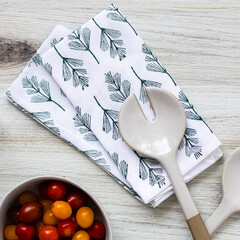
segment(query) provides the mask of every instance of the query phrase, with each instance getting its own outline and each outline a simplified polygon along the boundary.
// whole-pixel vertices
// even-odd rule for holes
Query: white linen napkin
[[[130,94],[135,93],[148,119],[153,119],[154,115],[150,107],[144,88],[149,85],[163,88],[173,93],[182,103],[186,111],[187,119],[187,129],[177,155],[177,160],[185,181],[189,181],[212,164],[223,155],[219,148],[220,143],[179,87],[166,70],[159,62],[152,52],[142,40],[127,20],[113,4],[111,6],[77,30],[72,33],[59,25],[52,33],[12,85],[7,93],[10,100],[26,111],[52,131],[86,154],[112,176],[126,189],[143,202],[155,207],[173,193],[171,184],[164,169],[155,161],[140,155],[129,148],[121,138],[118,129],[117,117],[122,103]]]

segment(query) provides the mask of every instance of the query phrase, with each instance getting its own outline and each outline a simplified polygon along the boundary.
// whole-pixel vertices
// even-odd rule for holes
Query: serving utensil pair
[[[119,115],[119,129],[123,139],[130,147],[146,156],[153,158],[159,161],[166,171],[170,179],[192,235],[195,240],[207,240],[211,239],[210,234],[212,234],[230,214],[240,209],[240,192],[238,195],[236,190],[237,184],[233,178],[233,174],[240,181],[237,172],[237,166],[240,166],[237,160],[237,155],[240,151],[233,154],[232,158],[227,161],[223,173],[223,182],[226,186],[223,201],[218,209],[207,222],[206,227],[194,203],[180,172],[176,159],[176,152],[184,134],[186,127],[186,116],[185,111],[182,105],[174,95],[167,91],[156,87],[150,87],[145,89],[155,114],[155,119],[152,121],[147,120],[134,94],[127,98],[122,105]]]

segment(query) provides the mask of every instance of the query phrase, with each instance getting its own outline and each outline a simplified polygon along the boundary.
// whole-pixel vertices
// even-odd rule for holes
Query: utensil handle
[[[207,230],[197,209],[194,203],[187,187],[184,181],[174,156],[170,161],[169,157],[166,161],[161,161],[163,165],[163,166],[167,172],[173,186],[176,195],[181,206],[186,219],[190,230],[194,239],[197,240],[210,240],[211,238]]]
[[[230,208],[231,206],[231,204],[227,204],[227,202],[224,197],[218,207],[208,220],[207,219],[206,226],[208,230],[210,235],[212,235],[222,224],[222,223],[232,215],[234,211]]]

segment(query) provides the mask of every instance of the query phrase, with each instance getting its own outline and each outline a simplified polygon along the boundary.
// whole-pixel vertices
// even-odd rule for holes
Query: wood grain
[[[11,105],[3,96],[3,93],[21,71],[32,53],[48,35],[56,24],[62,24],[72,30],[84,23],[107,6],[111,1],[101,0],[97,1],[89,0],[76,1],[56,0],[49,1],[43,0],[0,0],[0,38],[7,42],[12,46],[19,46],[23,54],[19,54],[18,47],[9,53],[0,46],[0,60],[8,63],[0,63],[0,199],[13,187],[18,183],[32,176],[47,175],[65,176],[73,179],[89,189],[100,201],[108,214],[113,230],[114,239],[119,240],[125,239],[132,240],[142,239],[181,240],[189,239],[190,234],[175,196],[171,197],[157,208],[153,209],[143,205],[133,198],[106,174],[84,156]],[[197,177],[188,185],[194,200],[204,220],[210,216],[218,205],[221,199],[221,173],[223,162],[230,152],[240,145],[240,46],[239,42],[240,30],[240,1],[217,1],[171,0],[167,1],[151,0],[140,1],[136,0],[122,0],[114,2],[128,18],[139,34],[147,43],[179,84],[218,137],[223,143],[224,158]],[[240,214],[235,214],[214,234],[213,239],[235,240],[240,239]]]

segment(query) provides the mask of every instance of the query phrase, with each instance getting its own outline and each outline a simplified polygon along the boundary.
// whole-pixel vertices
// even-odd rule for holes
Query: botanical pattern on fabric
[[[27,89],[26,91],[28,95],[33,95],[31,98],[31,102],[34,103],[52,102],[62,109],[64,112],[65,110],[62,106],[52,99],[50,91],[49,82],[44,80],[44,79],[39,82],[38,81],[36,76],[32,76],[31,78],[25,77],[22,80],[22,87]]]
[[[67,45],[71,48],[70,49],[82,51],[87,51],[91,54],[98,64],[99,64],[99,62],[95,55],[93,53],[90,49],[90,43],[91,31],[90,29],[85,27],[81,32],[81,28],[79,28],[72,33],[68,35],[68,39],[74,41],[72,41]],[[82,40],[81,38],[82,36]]]
[[[148,102],[149,100],[147,96],[147,94],[145,90],[145,87],[158,87],[160,88],[162,84],[158,82],[155,81],[142,79],[136,72],[132,66],[131,68],[132,70],[135,75],[141,83],[140,94],[139,100],[143,102],[144,103]]]
[[[118,116],[119,112],[114,110],[108,109],[106,109],[103,107],[102,106],[97,99],[95,95],[94,98],[97,104],[103,111],[103,115],[102,130],[107,133],[109,133],[112,129],[112,137],[115,141],[116,140],[120,137],[120,134],[118,126]],[[112,122],[112,126],[110,122],[110,120]]]
[[[170,77],[175,86],[177,85],[173,78],[171,76],[158,60],[156,56],[152,53],[151,49],[144,43],[142,46],[142,51],[145,55],[146,53],[145,60],[147,62],[149,62],[146,67],[147,70],[149,71],[165,73]]]
[[[73,85],[75,88],[79,86],[80,85],[82,86],[82,90],[84,90],[84,88],[90,86],[88,85],[88,81],[89,81],[87,76],[85,76],[87,73],[86,69],[83,68],[79,68],[83,66],[83,61],[78,59],[68,58],[62,56],[56,47],[55,45],[54,48],[57,53],[62,60],[63,61],[62,66],[62,76],[64,80],[65,81],[69,81],[71,78],[73,81]]]
[[[84,140],[89,142],[94,141],[99,141],[93,133],[91,129],[91,117],[90,115],[86,113],[82,114],[81,112],[81,108],[77,106],[76,109],[77,113],[74,118],[73,117],[75,127],[79,128],[79,132],[82,134],[84,134]]]
[[[118,38],[122,36],[121,35],[120,31],[112,29],[104,28],[99,25],[93,17],[92,19],[93,21],[100,30],[101,31],[100,42],[100,47],[102,51],[108,51],[106,50],[110,49],[110,55],[113,59],[114,58],[117,56],[118,56],[120,61],[126,57],[126,50],[123,46],[123,40],[121,40]]]
[[[128,24],[132,29],[137,37],[137,35],[138,35],[134,28],[133,27],[128,21],[121,13],[117,7],[113,4],[112,4],[105,10],[110,11],[107,15],[108,18],[114,21],[124,22]]]

